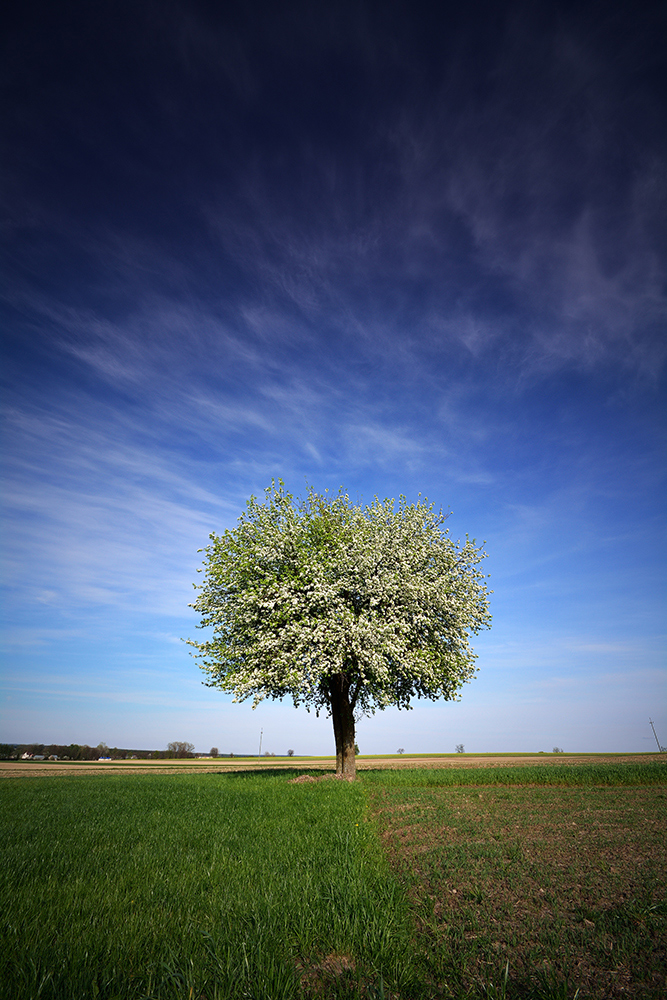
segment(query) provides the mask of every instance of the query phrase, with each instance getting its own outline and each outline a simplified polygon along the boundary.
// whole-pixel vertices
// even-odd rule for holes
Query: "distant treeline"
[[[171,759],[184,756],[189,757],[196,757],[194,753],[190,752],[182,753],[170,750],[152,750],[130,749],[114,747],[110,748],[105,745],[99,745],[95,747],[75,744],[66,745],[22,744],[15,745],[5,744],[0,744],[0,759],[20,759],[26,754],[32,757],[40,757],[46,759],[50,757],[56,757],[60,760],[96,760],[100,758],[125,759]]]
[[[197,754],[191,750],[183,749],[150,750],[109,747],[102,743],[94,747],[75,744],[65,745],[47,744],[0,744],[0,759],[20,759],[26,755],[33,758],[79,761],[87,761],[109,758],[116,760],[137,759],[163,759],[194,758],[198,756],[241,757],[252,755],[234,754]]]

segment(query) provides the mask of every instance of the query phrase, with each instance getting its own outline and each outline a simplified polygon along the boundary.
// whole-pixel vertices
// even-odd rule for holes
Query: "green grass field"
[[[4,779],[0,784],[2,948],[0,955],[1,1000],[150,1000],[346,998],[576,997],[664,997],[667,924],[665,838],[667,765],[652,764],[519,766],[476,769],[364,771],[354,785],[330,780],[291,782],[297,771],[96,775]]]

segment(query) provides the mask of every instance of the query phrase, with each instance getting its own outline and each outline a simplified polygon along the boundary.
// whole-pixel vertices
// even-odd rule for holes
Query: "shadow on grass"
[[[253,778],[283,778],[288,781],[304,776],[311,777],[316,780],[325,778],[334,779],[335,775],[335,769],[311,768],[287,768],[283,767],[254,769],[250,767],[242,770],[233,770],[209,771],[207,775],[221,775],[242,780]]]

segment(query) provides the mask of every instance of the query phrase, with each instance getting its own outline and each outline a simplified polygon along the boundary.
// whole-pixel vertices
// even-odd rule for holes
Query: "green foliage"
[[[330,711],[330,678],[345,677],[350,705],[358,714],[389,706],[408,707],[413,697],[452,698],[475,671],[470,635],[489,625],[488,594],[479,565],[485,554],[471,540],[456,544],[442,527],[446,517],[425,503],[374,499],[370,506],[354,505],[342,490],[336,497],[320,496],[311,489],[304,500],[295,500],[280,483],[267,489],[263,504],[251,497],[237,527],[219,536],[212,534],[205,552],[203,583],[193,607],[201,616],[201,627],[213,628],[213,638],[191,643],[199,652],[208,684],[234,693],[237,700],[291,697],[295,704]]]

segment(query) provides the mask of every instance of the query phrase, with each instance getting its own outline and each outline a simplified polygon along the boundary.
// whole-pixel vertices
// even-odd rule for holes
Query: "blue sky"
[[[254,712],[207,687],[182,638],[194,635],[193,584],[208,534],[234,525],[248,497],[280,476],[293,493],[346,487],[353,499],[421,494],[448,510],[450,533],[486,541],[494,627],[476,639],[479,673],[457,703],[416,703],[413,712],[383,712],[357,725],[361,752],[517,750],[638,751],[655,749],[648,718],[667,744],[665,653],[665,514],[664,71],[659,5],[632,14],[625,4],[510,3],[428,6],[400,3],[277,4],[123,3],[28,4],[17,6],[3,49],[3,283],[0,304],[4,360],[3,695],[0,740],[162,748],[172,739],[239,753],[264,750],[332,753],[331,721],[267,701]]]

